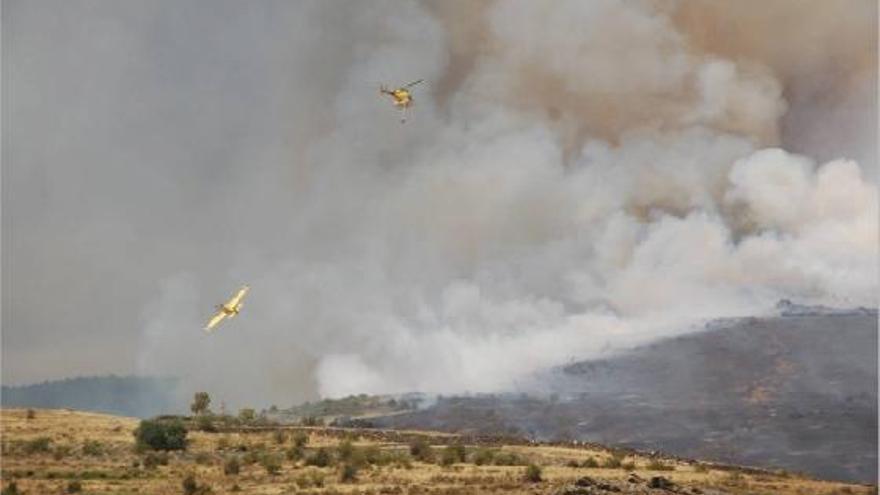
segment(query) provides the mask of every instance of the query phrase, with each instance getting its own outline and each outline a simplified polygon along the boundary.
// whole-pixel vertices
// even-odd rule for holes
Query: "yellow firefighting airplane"
[[[204,330],[209,333],[222,321],[226,318],[232,318],[240,312],[242,305],[242,300],[249,290],[249,287],[246,285],[241,287],[233,297],[223,304],[218,305],[216,306],[217,312],[209,321],[205,327]]]
[[[380,94],[385,94],[390,95],[393,99],[393,105],[397,107],[404,113],[401,119],[401,123],[406,122],[406,111],[414,102],[414,100],[409,89],[410,88],[424,81],[421,78],[420,80],[414,81],[403,86],[392,90],[387,89],[385,86],[380,86]]]

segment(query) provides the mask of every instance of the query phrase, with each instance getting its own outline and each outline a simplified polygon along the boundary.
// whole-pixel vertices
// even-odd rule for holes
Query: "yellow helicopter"
[[[390,95],[393,99],[393,105],[399,108],[404,113],[401,119],[401,123],[406,122],[406,116],[405,111],[413,104],[414,100],[411,93],[410,88],[424,81],[420,78],[419,80],[411,82],[401,87],[391,90],[390,90],[384,86],[380,86],[380,94],[385,94]]]

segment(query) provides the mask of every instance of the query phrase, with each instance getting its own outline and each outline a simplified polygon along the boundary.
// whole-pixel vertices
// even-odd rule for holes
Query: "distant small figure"
[[[30,420],[35,419],[35,411],[32,409],[27,409],[26,414],[26,419]]]
[[[423,79],[419,79],[403,86],[392,90],[387,89],[385,86],[380,86],[380,94],[385,94],[390,95],[393,99],[393,105],[399,108],[404,113],[401,119],[401,123],[405,123],[406,119],[406,110],[413,105],[414,101],[409,88],[423,82]]]
[[[217,312],[209,321],[205,327],[204,330],[209,333],[222,321],[226,318],[232,318],[240,312],[242,305],[242,300],[249,290],[249,287],[246,285],[241,287],[235,295],[228,302],[216,306]]]

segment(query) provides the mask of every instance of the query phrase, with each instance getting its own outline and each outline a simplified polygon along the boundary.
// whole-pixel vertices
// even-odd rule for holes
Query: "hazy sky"
[[[287,403],[310,397],[354,392],[488,390],[509,386],[515,375],[608,347],[674,332],[703,317],[762,311],[780,297],[842,306],[876,302],[876,4],[873,0],[741,2],[654,1],[230,1],[6,0],[2,6],[2,271],[2,368],[4,385],[101,373],[176,374],[224,399]],[[213,307],[243,282],[254,286],[241,316],[208,338],[199,330]],[[405,126],[377,87],[421,78],[414,108]]]

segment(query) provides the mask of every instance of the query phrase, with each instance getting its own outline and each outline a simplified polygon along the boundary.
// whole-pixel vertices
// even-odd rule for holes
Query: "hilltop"
[[[825,478],[867,482],[877,480],[877,312],[865,310],[841,311],[782,304],[780,316],[714,321],[701,331],[662,340],[601,359],[574,363],[539,374],[525,389],[531,393],[441,398],[432,407],[372,420],[377,426],[481,433],[510,432],[536,439],[574,439],[647,450],[661,450],[681,456],[802,471]]]
[[[3,386],[0,392],[0,401],[4,407],[70,408],[128,416],[147,417],[171,410],[175,404],[175,392],[179,383],[176,378],[165,377],[109,376],[77,377],[19,386]]]

